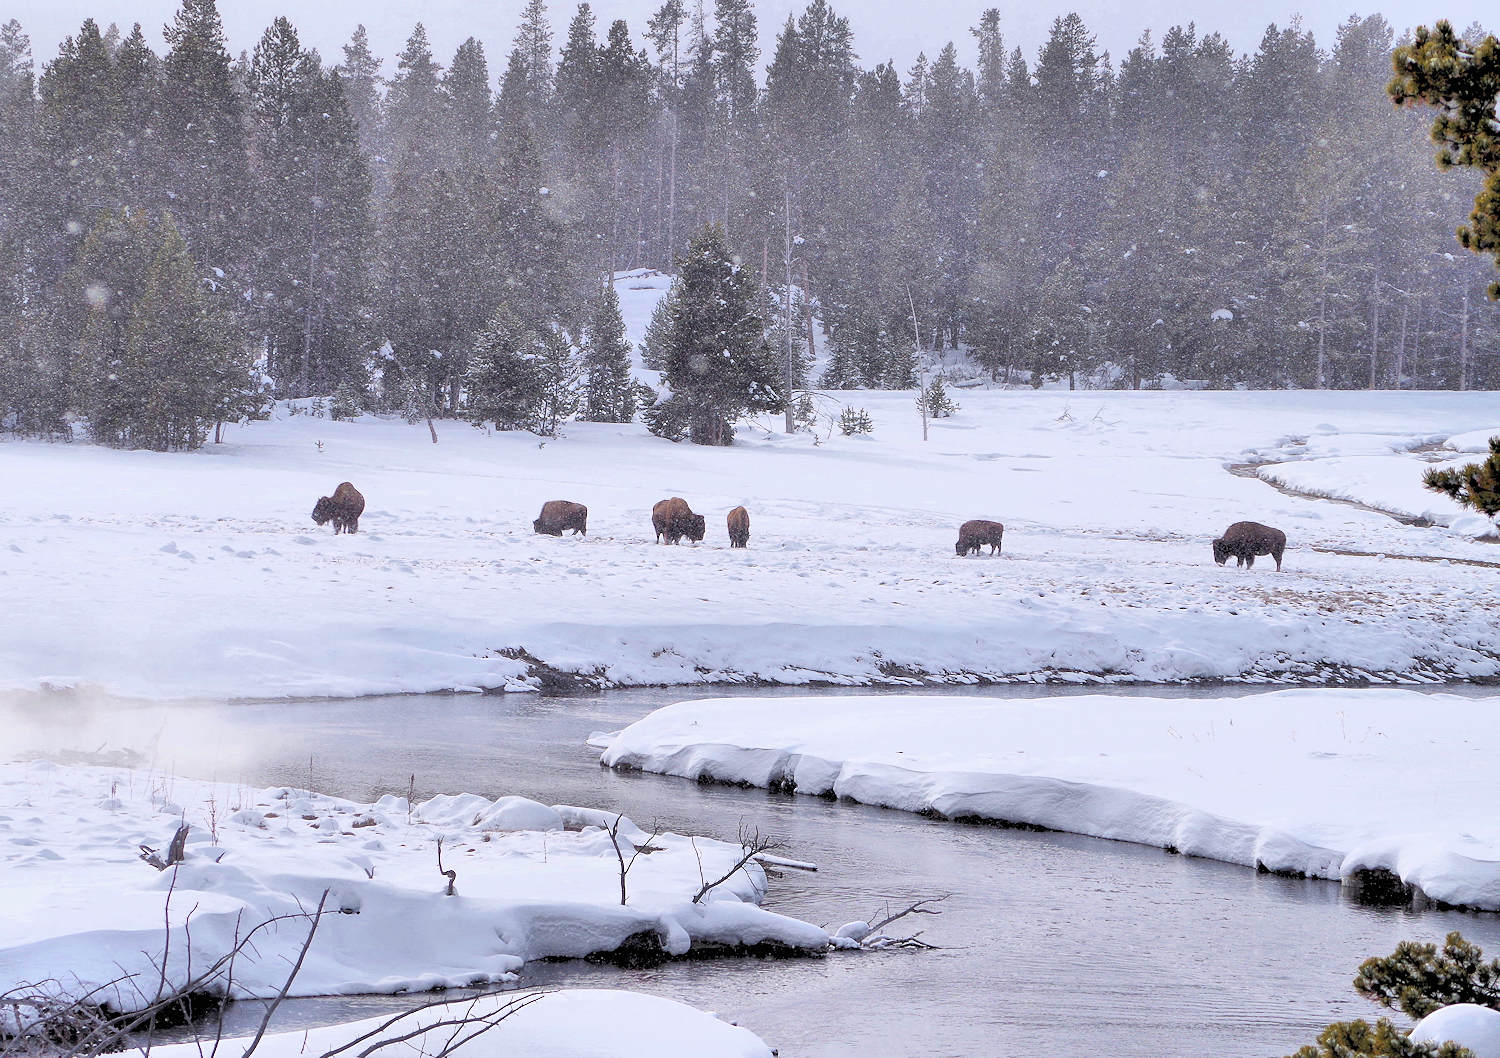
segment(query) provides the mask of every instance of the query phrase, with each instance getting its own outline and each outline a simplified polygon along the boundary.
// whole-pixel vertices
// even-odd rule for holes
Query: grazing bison
[[[1286,537],[1283,531],[1256,522],[1242,521],[1231,525],[1220,538],[1212,542],[1214,561],[1223,566],[1229,557],[1235,557],[1237,566],[1253,567],[1256,555],[1270,555],[1275,559],[1277,571],[1281,571],[1281,562],[1286,544]]]
[[[701,541],[706,533],[706,524],[704,516],[692,512],[685,500],[678,496],[657,502],[653,508],[652,521],[657,541],[675,544],[684,536],[694,543]]]
[[[746,548],[748,544],[750,520],[745,506],[739,506],[729,512],[727,518],[727,525],[731,548]]]
[[[956,554],[960,556],[979,553],[982,546],[988,544],[991,548],[991,555],[998,553],[1001,549],[1004,526],[999,522],[975,519],[962,524],[955,547]]]
[[[341,532],[354,533],[358,531],[358,520],[365,507],[365,500],[361,493],[349,482],[343,482],[336,489],[332,497],[324,496],[317,501],[311,517],[320,526],[332,520],[336,535]]]
[[[588,510],[586,506],[575,502],[563,500],[552,500],[543,504],[539,517],[533,521],[534,533],[557,536],[561,536],[565,530],[571,530],[576,534],[586,535]]]

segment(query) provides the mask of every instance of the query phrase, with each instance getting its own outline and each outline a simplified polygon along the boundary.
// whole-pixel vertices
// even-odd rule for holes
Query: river
[[[1348,987],[1358,963],[1407,939],[1438,940],[1453,929],[1500,955],[1500,916],[1365,908],[1348,901],[1335,883],[1260,876],[1243,868],[1118,842],[946,822],[864,806],[601,769],[584,740],[593,731],[618,729],[663,704],[712,693],[791,693],[645,689],[578,697],[444,695],[172,708],[173,751],[154,765],[201,777],[304,786],[362,801],[415,787],[417,797],[464,791],[611,808],[646,826],[733,838],[742,822],[785,839],[789,856],[819,864],[818,873],[787,872],[773,883],[767,907],[831,926],[922,897],[948,893],[940,915],[913,922],[939,950],[840,954],[804,961],[726,960],[674,963],[641,972],[572,962],[533,965],[525,972],[528,984],[627,988],[674,997],[749,1027],[787,1056],[1199,1055],[1227,1058],[1290,1053],[1331,1020],[1380,1014]],[[281,1027],[369,1015],[398,1000],[374,998],[291,1001],[282,1010]],[[1070,693],[1055,687],[956,692],[1016,695]],[[1134,693],[1245,694],[1245,689],[1164,691],[1155,687]],[[239,1004],[234,1020],[251,1020],[254,1004]]]

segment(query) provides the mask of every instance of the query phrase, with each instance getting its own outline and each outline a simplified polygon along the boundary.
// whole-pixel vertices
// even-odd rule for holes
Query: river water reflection
[[[361,800],[415,788],[418,797],[463,791],[619,809],[644,825],[732,838],[742,822],[786,839],[791,856],[821,865],[818,874],[789,872],[773,884],[767,907],[831,926],[924,896],[949,892],[941,916],[916,923],[940,951],[842,954],[803,962],[729,960],[672,964],[639,972],[567,962],[528,967],[527,983],[636,989],[677,998],[748,1026],[787,1056],[1201,1055],[1222,1058],[1289,1053],[1330,1020],[1378,1014],[1348,987],[1358,963],[1406,939],[1439,940],[1452,929],[1500,955],[1500,916],[1373,909],[1355,906],[1332,883],[1263,877],[1243,868],[1116,842],[941,822],[888,810],[602,769],[583,741],[593,731],[618,729],[663,704],[720,691],[627,690],[580,698],[424,696],[175,708],[174,727],[202,720],[216,747],[155,764],[184,773],[261,785],[293,784]],[[375,999],[289,1002],[282,1025],[365,1016],[394,1001]],[[979,694],[1068,693],[1057,689],[1007,689]],[[1243,690],[1165,692],[1158,688],[1139,693],[1244,694]]]

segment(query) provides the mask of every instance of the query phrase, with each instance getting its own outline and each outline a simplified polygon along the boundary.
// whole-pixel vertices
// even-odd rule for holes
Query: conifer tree
[[[476,338],[466,378],[467,402],[465,415],[478,426],[487,424],[501,430],[525,429],[544,437],[554,437],[560,424],[577,409],[577,365],[567,338],[555,324],[532,325],[503,307],[496,312]]]
[[[1397,1009],[1416,1021],[1440,1008],[1456,1004],[1471,1004],[1500,1010],[1500,960],[1484,961],[1483,952],[1454,931],[1448,934],[1441,950],[1434,944],[1402,941],[1390,956],[1369,958],[1360,966],[1353,983],[1356,992],[1382,1006]],[[1422,1044],[1411,1041],[1406,1032],[1386,1018],[1381,1018],[1373,1025],[1363,1019],[1330,1024],[1319,1036],[1316,1044],[1302,1047],[1290,1058],[1473,1058],[1473,1052],[1454,1043]]]
[[[249,323],[266,345],[270,372],[281,395],[298,396],[330,392],[345,379],[365,382],[361,352],[368,337],[364,320],[370,240],[370,179],[338,74],[323,72],[315,54],[302,48],[294,26],[280,17],[265,31],[251,58],[247,84],[256,172],[255,245]]]
[[[236,90],[225,37],[215,0],[186,0],[164,33],[169,49],[163,63],[162,110],[162,138],[165,157],[164,189],[170,194],[175,218],[195,258],[205,266],[233,272],[243,250],[242,227],[249,184],[243,105]]]
[[[780,410],[783,401],[777,364],[765,336],[765,328],[756,307],[756,276],[733,255],[721,229],[710,225],[693,238],[672,289],[665,299],[665,334],[653,336],[672,404],[669,419],[685,423],[692,440],[697,444],[726,445],[732,442],[734,421],[750,412]],[[647,418],[652,427],[663,420],[659,404],[655,423]]]
[[[443,125],[449,144],[445,160],[448,165],[460,171],[490,169],[496,157],[498,136],[487,62],[482,44],[470,36],[459,47],[442,82],[443,97],[446,109]]]
[[[427,172],[438,165],[438,144],[433,132],[442,127],[443,104],[440,81],[441,68],[434,59],[424,25],[418,22],[398,58],[397,72],[391,82],[385,108],[385,125],[386,157],[411,172]]]
[[[612,283],[605,285],[587,329],[582,351],[583,389],[581,418],[586,421],[620,423],[632,421],[636,407],[636,385],[631,376],[631,350],[620,313],[618,296]]]
[[[123,212],[106,215],[88,238],[67,287],[75,291],[75,299],[62,307],[57,334],[77,333],[72,370],[73,403],[88,420],[90,433],[99,443],[164,451],[199,447],[214,424],[240,417],[255,406],[250,359],[232,320],[200,276],[171,217],[165,215],[153,229],[142,215]]]
[[[1491,518],[1500,512],[1500,436],[1489,440],[1489,455],[1485,461],[1466,465],[1455,469],[1430,469],[1423,475],[1424,486],[1430,490],[1443,493],[1467,507],[1478,510]]]
[[[357,129],[361,148],[367,158],[374,162],[382,142],[382,94],[383,78],[379,72],[383,62],[370,51],[366,27],[361,23],[356,28],[349,42],[342,46],[344,61],[336,68],[344,87],[344,93],[351,118]],[[373,171],[384,174],[381,166],[374,165]]]
[[[1475,201],[1469,224],[1459,229],[1459,241],[1467,250],[1492,256],[1500,266],[1500,137],[1496,136],[1497,103],[1500,99],[1500,40],[1490,34],[1481,39],[1462,39],[1447,21],[1438,21],[1435,31],[1419,26],[1414,41],[1395,50],[1393,58],[1396,74],[1387,91],[1398,105],[1420,101],[1441,108],[1432,125],[1432,139],[1440,145],[1438,164],[1445,169],[1457,165],[1477,169],[1485,183]],[[1489,296],[1500,301],[1500,280],[1490,285]]]

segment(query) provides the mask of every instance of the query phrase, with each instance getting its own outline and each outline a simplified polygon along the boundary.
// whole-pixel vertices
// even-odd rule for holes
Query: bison
[[[727,516],[727,525],[731,548],[746,548],[748,544],[750,522],[748,512],[744,506],[738,506],[729,512]]]
[[[352,484],[346,481],[337,486],[332,497],[324,496],[318,500],[312,513],[313,520],[320,526],[332,520],[336,536],[340,532],[354,533],[358,531],[358,520],[365,507],[364,497]]]
[[[653,508],[652,521],[657,541],[677,544],[684,536],[694,543],[701,541],[706,533],[706,524],[704,516],[692,512],[685,500],[678,496],[657,502]]]
[[[554,500],[543,503],[539,517],[533,521],[534,533],[561,536],[565,530],[571,530],[576,534],[586,535],[588,510],[586,506],[575,502],[563,500]]]
[[[991,556],[1001,551],[1004,526],[999,522],[977,519],[967,521],[960,527],[958,540],[955,545],[956,555],[961,556],[979,553],[982,546],[988,544],[991,548]]]
[[[1257,555],[1270,555],[1275,559],[1277,571],[1281,571],[1281,560],[1287,543],[1284,531],[1251,521],[1240,521],[1231,525],[1222,536],[1212,541],[1214,561],[1223,566],[1229,557],[1236,557],[1237,566],[1252,568]]]

